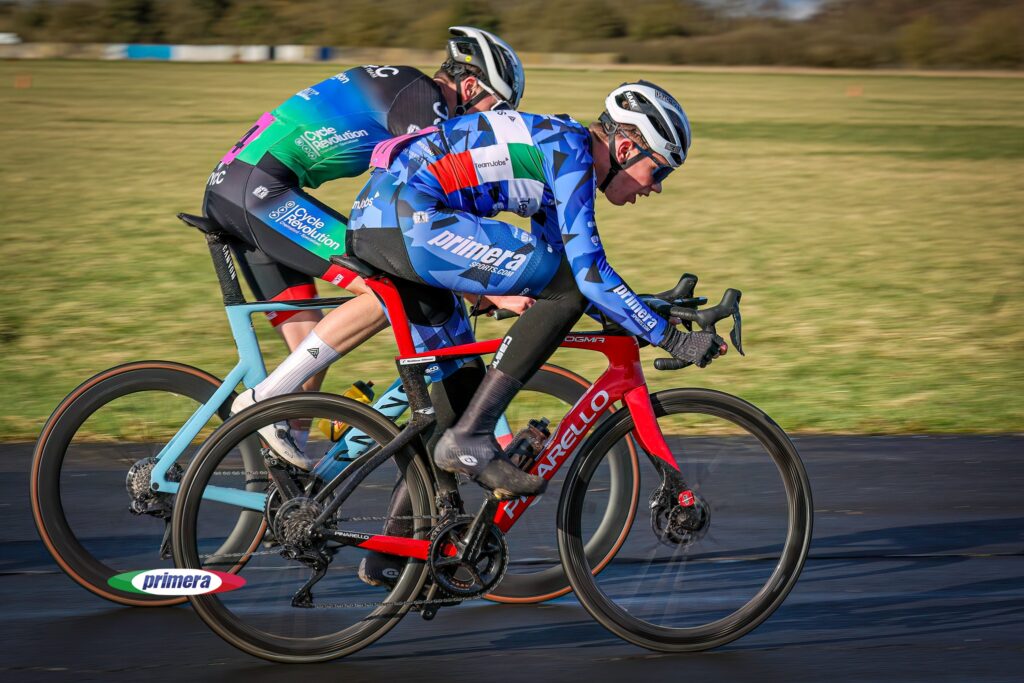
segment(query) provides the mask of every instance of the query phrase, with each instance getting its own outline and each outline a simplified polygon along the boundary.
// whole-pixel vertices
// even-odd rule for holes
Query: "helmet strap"
[[[480,87],[479,92],[467,101],[463,101],[462,88],[462,84],[468,76],[465,69],[459,68],[456,73],[451,74],[455,84],[456,96],[456,105],[454,113],[455,116],[461,116],[467,113],[469,109],[486,97],[491,94],[482,84],[479,78],[474,76],[477,80]]]
[[[615,140],[616,134],[614,131],[609,134],[608,141],[609,165],[609,169],[605,177],[599,186],[599,190],[604,193],[606,189],[614,178],[623,168],[616,158],[615,149]]]
[[[619,126],[605,111],[599,118],[607,134],[607,142],[609,158],[609,170],[605,177],[599,186],[599,191],[604,192],[616,175],[621,171],[635,164],[643,158],[642,155],[638,154],[624,164],[620,163],[617,158],[616,151],[616,137],[619,130]],[[628,140],[633,141],[627,137]]]

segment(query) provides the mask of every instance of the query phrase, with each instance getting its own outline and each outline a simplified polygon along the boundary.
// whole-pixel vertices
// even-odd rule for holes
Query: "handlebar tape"
[[[654,365],[655,369],[665,371],[682,369],[690,365],[691,363],[673,358],[659,358],[654,360]]]

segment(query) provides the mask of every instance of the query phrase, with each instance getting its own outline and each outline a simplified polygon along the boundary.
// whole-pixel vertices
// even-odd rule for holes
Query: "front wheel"
[[[592,511],[602,509],[607,492],[596,475],[609,452],[631,437],[635,424],[626,410],[604,423],[585,444],[568,474],[559,507],[559,548],[569,580],[580,602],[599,623],[628,642],[657,651],[672,652],[704,650],[728,643],[758,626],[783,602],[798,578],[809,550],[813,510],[808,479],[798,454],[783,430],[755,406],[728,394],[702,389],[676,389],[655,393],[651,398],[658,424],[680,466],[685,486],[669,499],[659,495],[663,477],[651,458],[641,458],[641,495],[651,503],[647,514],[637,514],[625,544],[605,570],[595,577],[583,544],[600,522]]]

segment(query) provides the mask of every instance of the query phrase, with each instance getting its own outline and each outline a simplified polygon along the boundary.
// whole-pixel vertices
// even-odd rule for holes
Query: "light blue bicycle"
[[[180,219],[205,233],[218,278],[239,361],[223,380],[201,369],[171,361],[139,361],[113,367],[85,381],[62,401],[45,424],[35,449],[30,475],[31,505],[41,539],[59,566],[77,583],[101,597],[126,605],[159,607],[187,600],[121,591],[107,584],[110,577],[126,571],[170,566],[169,522],[181,474],[203,440],[228,415],[238,384],[251,388],[266,377],[264,361],[252,323],[254,313],[332,308],[348,301],[349,297],[282,302],[246,302],[238,283],[226,237],[204,218],[180,214]],[[266,480],[260,443],[256,440],[241,451],[246,470],[254,473],[252,490],[212,486],[206,488],[206,497],[243,509],[220,551],[246,557],[265,541]],[[558,366],[544,366],[509,411],[516,425],[543,414],[560,415],[583,394],[589,382]],[[367,442],[351,429],[344,432],[313,471],[327,481],[365,450]],[[495,590],[494,599],[529,603],[553,596],[539,566],[536,580],[509,581],[507,592]],[[391,420],[399,420],[409,405],[400,381],[396,380],[373,405]],[[511,436],[511,425],[504,419],[497,433],[498,438]]]

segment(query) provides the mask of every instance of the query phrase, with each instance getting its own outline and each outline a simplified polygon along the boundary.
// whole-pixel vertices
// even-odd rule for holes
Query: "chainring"
[[[477,558],[473,560],[458,558],[466,546],[465,537],[471,526],[473,520],[459,519],[440,524],[431,534],[431,542],[428,554],[428,564],[431,577],[441,590],[453,597],[460,599],[468,599],[484,595],[500,582],[508,568],[509,556],[507,544],[501,531],[493,524],[489,524]]]

